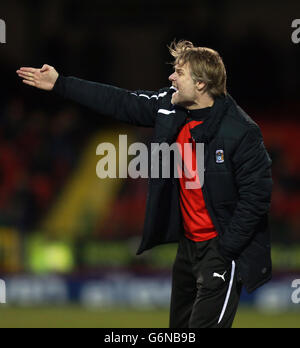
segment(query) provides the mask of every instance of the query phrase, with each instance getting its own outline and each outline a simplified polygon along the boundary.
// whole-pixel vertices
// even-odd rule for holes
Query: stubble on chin
[[[176,93],[173,93],[172,97],[171,102],[173,105],[178,104],[179,104],[178,91],[174,92]]]

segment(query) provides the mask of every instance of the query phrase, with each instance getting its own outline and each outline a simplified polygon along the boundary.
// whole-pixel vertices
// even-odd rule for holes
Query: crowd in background
[[[22,98],[12,98],[1,111],[0,118],[0,224],[6,226],[13,226],[18,228],[22,234],[32,230],[48,210],[68,178],[71,172],[75,167],[80,150],[79,146],[84,136],[84,132],[80,129],[78,116],[76,110],[69,108],[63,109],[55,114],[48,113],[47,110],[40,110],[26,111]]]

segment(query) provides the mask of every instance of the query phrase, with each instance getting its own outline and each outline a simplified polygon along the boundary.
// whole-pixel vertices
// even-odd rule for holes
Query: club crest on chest
[[[224,163],[224,151],[219,149],[219,150],[216,151],[216,163]]]

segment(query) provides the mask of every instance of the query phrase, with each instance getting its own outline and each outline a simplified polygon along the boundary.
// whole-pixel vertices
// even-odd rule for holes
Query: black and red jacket
[[[210,115],[203,124],[192,129],[191,136],[197,142],[205,144],[205,180],[202,188],[205,204],[218,233],[220,251],[226,259],[236,261],[241,280],[249,293],[271,279],[272,270],[270,236],[268,225],[268,214],[270,207],[272,187],[271,168],[271,160],[265,148],[261,132],[258,126],[236,103],[231,96],[227,95],[215,99]],[[60,76],[55,84],[54,91],[64,97],[80,103],[104,115],[108,115],[120,121],[139,126],[155,128],[153,142],[173,144],[188,116],[188,110],[171,104],[171,97],[174,92],[173,87],[162,89],[158,92],[140,91],[131,91],[75,78]],[[179,196],[178,178],[150,178],[143,235],[138,254],[160,244],[177,242],[183,232]],[[223,161],[216,161],[218,150],[223,150]]]

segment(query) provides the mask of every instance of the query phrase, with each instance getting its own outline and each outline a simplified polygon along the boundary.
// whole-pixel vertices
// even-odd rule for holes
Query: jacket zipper
[[[213,210],[213,208],[211,204],[210,195],[205,184],[205,172],[207,167],[207,163],[209,158],[209,149],[207,144],[205,144],[204,147],[204,181],[202,189],[203,196],[205,204],[206,207],[209,213],[211,219],[215,227],[218,234],[218,235],[222,235],[223,234],[223,230],[221,228]],[[197,140],[193,137],[192,136],[193,141],[197,142]]]

